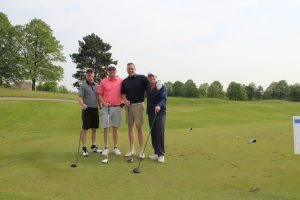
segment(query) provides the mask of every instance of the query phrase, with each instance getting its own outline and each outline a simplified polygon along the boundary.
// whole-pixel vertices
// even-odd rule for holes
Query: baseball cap
[[[94,72],[95,71],[91,68],[87,68],[86,71],[86,73],[90,72]]]
[[[116,70],[116,67],[113,65],[109,65],[108,67],[108,71],[110,69],[112,69]]]
[[[156,76],[156,73],[152,72],[148,72],[147,76],[152,75],[152,76]]]

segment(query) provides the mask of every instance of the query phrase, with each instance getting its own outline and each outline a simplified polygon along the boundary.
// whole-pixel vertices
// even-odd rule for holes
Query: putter
[[[78,161],[79,157],[79,154],[80,144],[82,132],[83,125],[85,114],[85,110],[84,108],[82,115],[82,124],[79,137],[78,148],[76,161],[72,161],[74,162],[69,166],[72,168],[78,167],[77,166]]]
[[[109,119],[110,117],[110,107],[108,104],[108,120],[107,118],[108,129],[109,129],[110,123]],[[104,159],[100,162],[103,164],[108,164],[108,153],[106,156],[106,159]],[[108,141],[109,137],[108,139],[109,134],[109,130],[108,131],[107,138],[107,142],[108,144]],[[109,145],[105,145],[107,146]]]
[[[130,157],[127,161],[129,163],[130,163],[134,162],[132,151]],[[128,106],[127,108],[128,111],[127,118],[129,122],[129,112],[130,110]]]
[[[146,148],[149,138],[150,135],[155,121],[157,116],[157,112],[155,115],[151,126],[150,129],[146,142],[146,143],[143,150],[142,154],[144,154]],[[141,173],[140,165],[142,160],[144,159],[142,158],[140,158],[139,161],[138,167],[133,169],[133,173]]]

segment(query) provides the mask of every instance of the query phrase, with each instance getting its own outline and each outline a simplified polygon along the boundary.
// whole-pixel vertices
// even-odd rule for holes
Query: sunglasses
[[[116,71],[116,69],[108,69],[108,71]]]

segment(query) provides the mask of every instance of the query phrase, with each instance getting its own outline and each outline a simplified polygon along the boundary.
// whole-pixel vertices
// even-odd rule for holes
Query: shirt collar
[[[87,79],[86,81],[87,85],[93,85],[91,86],[95,85],[95,84],[94,80],[93,83],[90,83]]]

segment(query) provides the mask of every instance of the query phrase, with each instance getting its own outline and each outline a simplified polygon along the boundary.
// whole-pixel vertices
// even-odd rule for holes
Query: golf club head
[[[103,164],[108,164],[108,159],[104,159],[100,162]]]
[[[141,173],[141,172],[140,168],[134,168],[133,171],[133,173]]]
[[[134,162],[134,159],[132,158],[130,158],[126,161],[129,163],[130,163]]]
[[[77,166],[77,164],[75,163],[73,163],[69,166],[72,168],[76,168]]]

